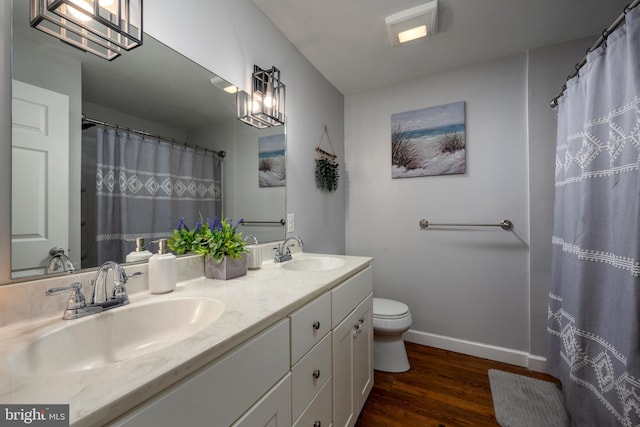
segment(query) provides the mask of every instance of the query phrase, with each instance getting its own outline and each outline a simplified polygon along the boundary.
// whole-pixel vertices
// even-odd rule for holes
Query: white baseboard
[[[546,372],[546,358],[541,356],[533,355],[522,351],[475,342],[449,337],[409,329],[403,336],[404,340],[410,342],[442,349],[468,355],[524,367],[537,372]]]

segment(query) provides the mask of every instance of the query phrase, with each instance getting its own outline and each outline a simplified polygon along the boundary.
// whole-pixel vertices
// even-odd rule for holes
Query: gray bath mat
[[[555,427],[561,427],[570,426],[569,417],[564,406],[560,389],[553,383],[497,370],[489,369],[489,377],[496,420],[501,427],[538,427],[542,426]]]

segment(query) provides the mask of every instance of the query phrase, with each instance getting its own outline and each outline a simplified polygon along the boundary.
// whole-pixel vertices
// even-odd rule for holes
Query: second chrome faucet
[[[296,240],[300,248],[304,247],[303,246],[303,242],[299,237],[295,236],[290,236],[282,242],[282,244],[278,247],[274,248],[274,262],[279,263],[291,260],[292,258],[290,248],[292,246],[287,243],[292,240]]]

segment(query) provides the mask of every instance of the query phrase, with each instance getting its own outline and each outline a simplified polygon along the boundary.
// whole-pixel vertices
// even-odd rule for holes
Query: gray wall
[[[347,97],[345,111],[347,166],[349,173],[346,253],[374,255],[374,295],[400,300],[409,305],[413,318],[413,331],[524,351],[528,349],[528,243],[529,239],[527,186],[526,57],[524,53],[398,84],[380,90]],[[390,116],[395,113],[458,102],[466,102],[467,174],[391,179]],[[496,223],[509,218],[515,225],[511,233],[498,228],[437,229],[419,230],[418,221],[423,218],[434,223]]]
[[[558,94],[564,80],[596,37],[594,36],[403,83],[382,89],[347,97],[345,104],[346,151],[349,174],[346,245],[347,253],[374,255],[374,291],[377,296],[399,299],[409,305],[415,320],[405,339],[520,364],[536,364],[535,368],[544,369],[547,336],[546,325],[553,209],[556,119],[548,101]],[[449,103],[466,100],[467,140],[467,174],[391,180],[390,161],[390,116],[394,113]],[[418,222],[421,217],[433,222],[496,223],[505,217],[515,223],[514,231],[467,229],[419,231]]]

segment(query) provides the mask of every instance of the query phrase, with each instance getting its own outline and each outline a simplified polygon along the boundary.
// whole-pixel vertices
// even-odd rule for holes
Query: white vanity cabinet
[[[372,317],[373,303],[371,266],[354,276],[332,290],[332,323],[333,327],[332,338],[333,374],[333,427],[346,427],[353,426],[373,386],[373,334]]]
[[[255,412],[248,422],[240,425],[284,427],[291,425],[290,411],[291,405],[288,373],[290,369],[289,354],[289,319],[285,319],[269,328],[220,359],[134,409],[111,425],[132,427],[165,426],[214,426],[227,427],[233,423],[267,393],[274,385],[278,384],[271,399],[265,399],[265,406],[256,405],[250,410]]]
[[[198,371],[133,409],[109,425],[114,426],[135,426],[308,427],[334,427],[353,426],[373,385],[372,340],[372,270],[369,266],[289,314],[285,318]]]

